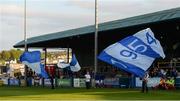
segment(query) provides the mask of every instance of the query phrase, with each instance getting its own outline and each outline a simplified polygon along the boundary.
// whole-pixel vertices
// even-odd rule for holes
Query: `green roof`
[[[148,24],[158,22],[166,21],[176,19],[180,19],[180,7],[178,8],[177,8],[161,11],[153,13],[137,16],[124,19],[118,20],[116,20],[99,24],[99,31],[104,31],[116,29],[120,29],[134,26]],[[48,34],[35,37],[29,38],[27,40],[27,44],[35,44],[41,42],[49,41],[54,40],[61,39],[65,38],[79,35],[92,34],[95,32],[95,28],[94,25],[90,25],[90,26],[83,27],[75,29],[68,30],[59,32],[53,33]],[[22,41],[14,45],[14,47],[23,47],[24,45],[24,41]]]

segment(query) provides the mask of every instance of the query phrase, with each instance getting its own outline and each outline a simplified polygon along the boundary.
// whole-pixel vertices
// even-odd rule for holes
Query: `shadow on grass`
[[[88,100],[180,100],[180,90],[170,91],[151,91],[148,93],[141,93],[140,90],[136,89],[123,89],[115,88],[109,89],[105,88],[101,89],[90,89],[88,90],[84,88],[57,88],[53,89],[46,87],[45,88],[39,87],[0,87],[0,99],[9,100],[14,100],[12,99],[20,100],[18,99],[35,100],[81,100],[79,99]]]

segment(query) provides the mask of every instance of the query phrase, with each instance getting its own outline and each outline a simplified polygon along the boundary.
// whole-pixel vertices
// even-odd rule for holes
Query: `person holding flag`
[[[46,71],[45,70],[44,66],[45,65],[41,64],[41,55],[40,51],[33,51],[31,52],[24,52],[20,57],[20,62],[21,62],[26,65],[30,68],[37,74],[41,77],[46,78],[48,78],[49,77]]]
[[[142,78],[145,76],[145,73],[147,70],[151,65],[155,59],[160,57],[165,58],[165,55],[159,41],[155,38],[153,33],[150,28],[149,28],[142,30],[131,36],[127,37],[116,43],[111,45],[102,51],[98,57],[101,60],[117,67],[119,67],[118,68],[133,74]]]
[[[148,90],[148,86],[147,86],[149,75],[147,71],[145,74],[145,75],[142,80],[142,90],[143,94],[145,91],[147,94]]]
[[[101,52],[97,59],[99,59],[110,64],[115,66],[123,70],[141,78],[144,78],[144,87],[147,88],[147,82],[145,82],[147,77],[146,72],[149,68],[155,59],[160,57],[165,58],[165,55],[162,47],[159,41],[155,38],[154,33],[150,30],[152,29],[148,28],[138,32],[131,36],[129,36],[109,46]]]

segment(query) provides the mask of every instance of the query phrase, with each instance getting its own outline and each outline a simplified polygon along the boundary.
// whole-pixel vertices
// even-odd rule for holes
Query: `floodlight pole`
[[[95,38],[94,36],[95,40],[95,41],[94,45],[95,43],[94,48],[94,77],[96,75],[98,66],[97,56],[98,52],[98,6],[97,2],[98,4],[97,0],[95,0]]]
[[[27,40],[26,27],[26,0],[24,0],[24,51],[27,51]]]
[[[26,27],[26,0],[24,0],[24,50],[25,52],[28,51],[27,46],[27,40]],[[27,86],[27,66],[25,65],[24,77],[25,81],[25,86]]]

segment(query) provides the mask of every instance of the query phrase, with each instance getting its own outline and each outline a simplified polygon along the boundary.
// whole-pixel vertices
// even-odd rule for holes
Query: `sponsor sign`
[[[51,86],[51,80],[49,79],[44,79],[44,85],[47,86]],[[54,84],[53,82],[54,86],[55,84],[55,80],[53,79]]]
[[[149,87],[153,87],[159,84],[160,80],[160,78],[158,77],[154,77],[156,78],[149,78],[148,81],[147,86]],[[142,87],[142,79],[141,81],[139,77],[137,77],[135,83],[136,81],[136,87]]]
[[[57,79],[57,85],[63,87],[71,87],[71,79]]]
[[[85,87],[85,79],[83,78],[74,78],[74,85],[73,83],[74,87]]]
[[[19,85],[19,80],[17,79],[10,79],[9,81],[9,85]]]
[[[104,85],[113,86],[118,86],[119,84],[119,78],[107,78],[105,79],[104,80]]]

